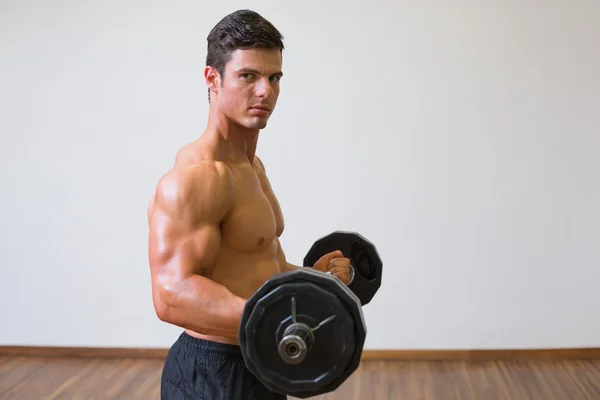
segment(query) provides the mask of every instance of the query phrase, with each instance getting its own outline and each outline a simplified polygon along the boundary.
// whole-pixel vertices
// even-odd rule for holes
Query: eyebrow
[[[251,73],[259,75],[261,74],[259,71],[251,68],[242,68],[236,71],[239,73]],[[283,76],[283,72],[282,71],[278,71],[270,75],[273,76],[279,76],[279,77]]]

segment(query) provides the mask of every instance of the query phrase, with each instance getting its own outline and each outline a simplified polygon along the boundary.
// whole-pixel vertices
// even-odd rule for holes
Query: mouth
[[[256,106],[250,107],[249,111],[252,115],[261,117],[265,117],[269,115],[271,111],[271,108],[267,106],[263,105],[258,105]]]
[[[258,105],[256,106],[252,106],[251,109],[256,110],[270,111],[271,111],[271,108],[269,106],[263,105]]]

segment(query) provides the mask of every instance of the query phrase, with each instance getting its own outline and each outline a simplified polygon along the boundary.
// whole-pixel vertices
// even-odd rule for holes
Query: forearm
[[[277,243],[277,256],[280,267],[281,265],[282,272],[287,272],[295,270],[303,267],[288,262],[286,258],[286,256],[282,248],[279,238],[276,239]]]
[[[159,317],[164,321],[195,332],[206,335],[226,337],[236,340],[238,334],[241,318],[246,300],[234,294],[224,286],[199,275],[193,275],[176,284],[170,289],[163,288],[158,300],[157,310],[161,310]]]
[[[286,262],[286,271],[292,271],[299,268],[303,268],[302,266],[298,266],[290,263],[288,262]]]

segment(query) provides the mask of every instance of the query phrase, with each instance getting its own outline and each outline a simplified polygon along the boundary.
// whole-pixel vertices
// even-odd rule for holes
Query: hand
[[[313,269],[323,272],[329,272],[341,280],[346,285],[348,285],[350,281],[350,270],[351,266],[349,258],[345,258],[343,254],[340,250],[336,250],[336,251],[326,254],[319,258],[314,264]]]

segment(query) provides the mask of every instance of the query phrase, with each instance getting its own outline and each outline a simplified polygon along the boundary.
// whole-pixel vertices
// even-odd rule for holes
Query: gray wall
[[[287,229],[281,241],[290,261],[299,264],[312,241],[334,229],[358,230],[376,243],[385,262],[384,283],[377,297],[364,311],[369,328],[366,348],[496,348],[600,346],[600,187],[598,149],[600,145],[600,4],[596,1],[475,2],[391,1],[362,2],[200,1],[3,1],[0,5],[0,188],[1,344],[23,345],[167,347],[181,330],[158,321],[152,308],[147,250],[146,207],[160,175],[171,166],[177,148],[200,135],[207,119],[207,94],[202,74],[207,33],[222,16],[239,8],[254,8],[277,25],[286,37],[282,91],[277,110],[260,140],[259,151],[284,210]]]

